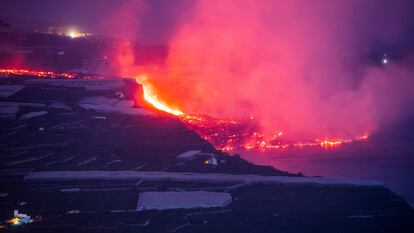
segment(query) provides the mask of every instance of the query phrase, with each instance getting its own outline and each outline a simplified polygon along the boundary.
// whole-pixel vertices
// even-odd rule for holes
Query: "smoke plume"
[[[213,0],[199,0],[183,9],[186,20],[176,26],[169,43],[169,55],[162,67],[134,67],[130,64],[124,64],[129,75],[147,72],[149,82],[156,91],[158,98],[186,113],[206,114],[218,117],[245,118],[252,117],[260,122],[263,131],[269,133],[281,130],[286,137],[303,138],[327,136],[332,137],[354,137],[377,129],[412,113],[414,94],[413,72],[405,57],[397,61],[391,60],[386,66],[374,62],[371,53],[385,53],[384,45],[400,43],[407,30],[410,12],[404,1],[395,3],[379,1],[331,1]]]

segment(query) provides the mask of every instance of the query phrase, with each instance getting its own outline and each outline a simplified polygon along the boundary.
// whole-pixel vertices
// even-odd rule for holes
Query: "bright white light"
[[[89,36],[91,36],[91,34],[78,31],[77,29],[72,29],[68,30],[65,34],[67,36],[73,39],[78,38]]]
[[[383,58],[382,62],[384,65],[388,64],[388,59],[387,58]]]
[[[77,32],[73,31],[69,31],[68,34],[69,37],[72,38],[72,39],[77,37]]]

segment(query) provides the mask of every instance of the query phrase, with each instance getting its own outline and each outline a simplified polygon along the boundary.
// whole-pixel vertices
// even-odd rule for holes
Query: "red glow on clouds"
[[[368,134],[349,139],[338,138],[310,139],[301,142],[293,141],[287,141],[282,136],[283,134],[280,130],[272,135],[265,135],[255,130],[261,130],[252,116],[247,120],[225,119],[219,119],[207,116],[199,115],[190,115],[185,113],[178,109],[170,107],[167,103],[159,99],[153,88],[152,84],[148,82],[148,75],[142,74],[136,77],[137,82],[143,85],[144,99],[155,108],[159,110],[178,117],[188,128],[195,131],[204,139],[210,142],[218,149],[224,151],[233,151],[239,149],[251,150],[262,149],[285,149],[291,147],[300,147],[319,146],[325,149],[329,149],[347,143],[364,140],[368,139]]]
[[[204,139],[212,143],[218,149],[225,151],[233,151],[237,149],[243,149],[247,150],[258,149],[283,149],[291,147],[297,147],[320,146],[327,149],[356,140],[365,140],[369,136],[366,134],[360,137],[353,139],[340,139],[342,138],[330,139],[326,138],[322,140],[318,139],[314,139],[302,142],[288,141],[282,137],[283,133],[280,131],[272,135],[267,136],[257,131],[259,128],[256,121],[250,116],[248,120],[220,119],[199,115],[192,115],[186,114],[179,110],[172,108],[158,98],[148,80],[147,75],[141,75],[136,78],[137,82],[143,85],[144,99],[155,108],[159,110],[178,117],[187,127],[195,131]],[[42,78],[49,78],[53,79],[58,78],[78,79],[93,78],[105,78],[97,75],[87,75],[71,73],[60,73],[48,71],[17,69],[0,69],[0,74],[5,75]]]
[[[138,54],[132,43],[123,38],[117,47],[111,49],[117,58],[113,65],[117,68],[120,76],[136,78],[143,86],[146,100],[160,110],[177,116],[191,129],[220,149],[224,150],[247,149],[275,149],[293,147],[320,146],[324,148],[330,148],[357,140],[366,140],[370,133],[413,112],[414,92],[413,72],[409,65],[389,62],[386,67],[363,65],[357,74],[343,62],[350,48],[359,47],[354,44],[362,30],[354,25],[356,15],[360,18],[366,4],[361,1],[306,1],[240,0],[236,1],[218,0],[196,0],[192,6],[182,12],[186,20],[177,27],[169,43],[169,53],[164,63],[141,66],[134,60]],[[140,24],[134,14],[143,15],[146,11],[141,1],[128,1],[112,16],[108,16],[108,25],[130,38],[139,33]],[[390,31],[388,27],[393,27],[392,33],[371,33],[387,42],[398,36],[398,30],[391,24],[381,25],[378,31]]]
[[[389,64],[386,68],[366,66],[357,78],[353,70],[343,64],[343,58],[347,56],[349,48],[353,46],[356,30],[352,25],[355,9],[363,9],[366,4],[359,1],[328,2],[322,1],[253,1],[247,0],[231,1],[199,0],[183,14],[189,19],[178,26],[169,43],[169,54],[164,64],[158,64],[143,67],[135,65],[133,49],[128,45],[118,49],[120,70],[120,75],[138,77],[145,73],[145,79],[139,78],[153,98],[146,98],[160,109],[178,116],[192,129],[220,149],[231,150],[238,148],[249,149],[299,147],[318,145],[328,149],[355,140],[365,140],[370,133],[404,115],[402,111],[413,98],[412,72],[403,65]]]

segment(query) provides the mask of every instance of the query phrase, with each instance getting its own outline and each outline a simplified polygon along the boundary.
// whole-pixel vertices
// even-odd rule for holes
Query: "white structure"
[[[9,97],[13,95],[24,88],[26,86],[22,85],[0,85],[0,98],[5,98]]]
[[[201,152],[201,150],[189,150],[191,151],[187,151],[176,156],[177,159],[192,159],[201,156],[206,157],[210,157],[212,158],[216,156],[214,155],[216,154],[212,153]]]
[[[276,176],[245,175],[241,175],[218,173],[202,173],[180,172],[168,172],[148,171],[144,172],[132,171],[41,171],[30,173],[24,177],[25,182],[48,181],[62,181],[67,180],[74,181],[83,180],[81,181],[94,180],[108,180],[112,181],[117,180],[138,180],[154,182],[162,181],[179,182],[197,182],[213,184],[228,183],[245,183],[250,185],[259,184],[277,185],[282,184],[304,184],[308,185],[312,184],[317,185],[350,185],[363,186],[382,187],[384,186],[382,182],[374,180],[348,179],[340,178],[314,177],[298,177]]]
[[[47,111],[39,111],[37,112],[32,112],[24,114],[20,117],[20,119],[25,120],[26,120],[37,117],[44,115],[48,113]]]
[[[7,119],[15,119],[16,117],[17,112],[18,114],[19,108],[17,107],[12,107],[14,106],[8,107],[4,107],[0,106],[0,118]]]
[[[79,106],[85,109],[92,110],[99,112],[116,113],[132,115],[143,115],[150,116],[155,115],[152,113],[144,109],[140,108],[134,108],[134,101],[130,100],[121,100],[114,98],[109,98],[102,96],[95,96],[93,97],[88,97],[84,99],[79,102]]]
[[[213,156],[204,162],[206,164],[204,165],[209,165],[214,167],[218,165],[218,163],[217,159]]]
[[[192,151],[188,151],[178,155],[177,156],[178,159],[189,159],[197,155],[202,151],[200,150],[190,150]]]
[[[137,210],[158,209],[162,210],[165,209],[172,209],[185,208],[183,209],[200,208],[223,207],[232,202],[232,196],[228,193],[210,192],[202,191],[193,191],[189,192],[146,192],[140,193],[137,206]]]
[[[9,222],[13,224],[14,225],[19,225],[32,223],[33,221],[29,215],[19,213],[18,210],[14,210],[14,216]]]
[[[76,87],[81,87],[86,89],[87,90],[111,90],[121,88],[124,84],[125,86],[125,79],[30,79],[23,82],[26,84],[45,84],[53,86]]]

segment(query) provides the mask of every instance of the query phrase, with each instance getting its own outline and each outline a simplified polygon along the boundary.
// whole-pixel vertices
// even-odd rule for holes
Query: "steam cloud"
[[[381,47],[381,45],[399,43],[407,30],[407,17],[411,10],[405,7],[405,2],[359,1],[334,1],[210,0],[198,0],[181,12],[188,19],[178,25],[170,40],[168,58],[161,68],[133,67],[133,61],[122,62],[123,74],[136,74],[144,71],[148,73],[149,81],[157,91],[159,98],[187,113],[207,114],[219,117],[246,118],[252,116],[259,122],[265,132],[283,131],[287,137],[304,138],[325,136],[334,137],[354,137],[377,129],[383,125],[391,123],[413,113],[414,87],[412,64],[407,58],[396,61],[391,60],[387,66],[367,62],[371,51]]]

